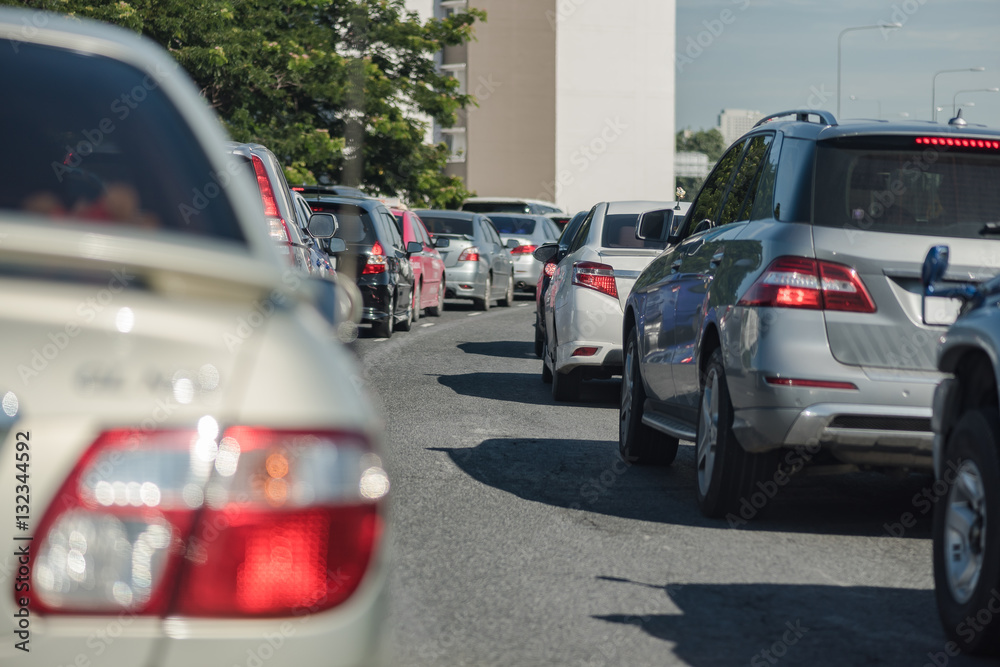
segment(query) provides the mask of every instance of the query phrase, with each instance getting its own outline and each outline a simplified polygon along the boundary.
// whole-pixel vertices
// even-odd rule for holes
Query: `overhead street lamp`
[[[935,72],[932,78],[932,120],[936,122],[936,114],[937,110],[936,105],[936,79],[940,74],[960,72],[980,72],[985,71],[986,67],[979,66],[979,67],[951,69],[942,70]]]
[[[860,98],[854,95],[852,95],[848,98],[853,101],[874,102],[877,106],[877,119],[881,120],[882,113],[881,108],[881,101],[876,99],[870,99]]]
[[[954,117],[956,113],[957,103],[957,98],[959,94],[973,92],[989,92],[996,93],[1000,92],[1000,88],[994,87],[990,88],[969,89],[957,91],[953,97],[953,105],[952,116]],[[967,103],[968,105],[972,105],[974,103]]]
[[[854,31],[875,29],[888,30],[893,30],[902,28],[902,24],[898,23],[881,24],[860,26],[846,28],[840,32],[838,37],[837,58],[837,117],[840,118],[841,84],[841,61],[842,41],[843,37],[846,33]]]

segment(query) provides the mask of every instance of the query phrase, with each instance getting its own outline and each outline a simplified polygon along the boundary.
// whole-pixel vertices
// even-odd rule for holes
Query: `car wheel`
[[[422,291],[422,283],[416,290],[413,297],[413,307],[412,309],[413,313],[412,320],[414,323],[419,320],[421,311]]]
[[[702,512],[706,517],[719,518],[726,514],[739,512],[741,499],[748,499],[760,490],[754,485],[776,471],[780,450],[759,454],[752,454],[745,451],[737,441],[732,431],[733,415],[721,350],[716,348],[704,369],[696,441],[697,499]],[[760,513],[756,512],[741,519],[749,520]],[[764,509],[754,504],[754,510]]]
[[[443,274],[441,280],[438,286],[436,304],[427,308],[427,315],[437,317],[441,315],[444,308],[444,277]]]
[[[492,281],[491,276],[489,273],[486,278],[485,289],[485,299],[476,299],[476,307],[480,310],[485,311],[489,311],[491,303]]]
[[[534,354],[539,358],[543,358],[544,338],[540,328],[536,322],[535,327]]]
[[[392,335],[395,316],[395,300],[394,295],[391,295],[387,309],[388,315],[384,320],[380,321],[374,322],[372,326],[372,332],[375,337],[382,338],[388,338]]]
[[[508,278],[507,287],[505,293],[504,298],[498,301],[498,305],[505,307],[509,307],[513,305],[514,299],[514,279],[512,273]]]
[[[1000,620],[997,613],[992,613],[993,599],[1000,584],[1000,461],[997,450],[1000,439],[1000,417],[995,409],[979,409],[966,412],[958,422],[948,440],[941,469],[948,491],[937,494],[937,486],[941,481],[935,483],[935,495],[942,495],[936,502],[933,525],[933,564],[937,607],[946,635],[964,652],[972,654],[996,654],[1000,648]]]
[[[651,465],[668,466],[673,462],[677,454],[679,442],[677,438],[665,435],[642,423],[642,418],[646,394],[640,373],[637,337],[634,328],[629,334],[627,339],[621,388],[619,436],[619,452],[624,461],[641,465]]]
[[[552,374],[552,396],[555,401],[578,401],[579,397],[582,381],[580,368],[575,368],[568,372],[560,372],[556,370]]]
[[[405,332],[411,330],[414,319],[414,307],[413,300],[411,297],[411,301],[408,305],[406,315],[404,320],[398,324],[399,330]]]
[[[541,376],[543,383],[550,384],[553,382],[553,375],[549,367],[546,362],[548,358],[548,348],[543,339],[542,362],[543,362]]]

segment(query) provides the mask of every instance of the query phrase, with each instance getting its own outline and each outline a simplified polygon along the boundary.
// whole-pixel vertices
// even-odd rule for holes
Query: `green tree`
[[[458,93],[458,81],[436,69],[434,55],[444,47],[458,45],[472,39],[475,20],[485,20],[485,13],[476,9],[421,23],[415,13],[406,11],[402,0],[125,0],[3,0],[9,3],[111,22],[143,34],[167,49],[189,74],[236,141],[255,141],[268,146],[285,166],[287,179],[294,183],[343,183],[362,186],[372,193],[398,196],[419,206],[457,206],[469,193],[458,178],[445,175],[448,148],[424,143],[426,124],[421,115],[448,127],[456,121],[456,111],[474,103],[474,97]]]
[[[717,128],[706,130],[699,130],[695,131],[685,130],[677,133],[675,139],[675,151],[680,152],[699,152],[708,155],[710,167],[716,163],[722,155],[726,147],[723,136]],[[676,177],[677,187],[682,187],[687,193],[686,200],[691,201],[704,183],[704,178],[694,177]]]

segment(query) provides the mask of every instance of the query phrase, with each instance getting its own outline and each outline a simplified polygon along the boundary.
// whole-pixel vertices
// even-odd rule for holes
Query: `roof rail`
[[[793,110],[785,111],[769,115],[758,121],[754,126],[755,128],[765,123],[775,119],[787,116],[796,116],[795,120],[802,122],[807,122],[810,115],[819,117],[822,122],[827,125],[839,125],[832,113],[823,110],[807,109],[801,109],[799,110]]]

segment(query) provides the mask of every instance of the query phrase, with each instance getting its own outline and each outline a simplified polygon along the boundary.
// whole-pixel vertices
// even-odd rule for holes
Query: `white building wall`
[[[557,11],[550,21],[556,28],[556,182],[552,189],[555,201],[571,214],[589,207],[601,200],[653,199],[674,200],[675,0],[590,0],[586,2],[557,1]]]

